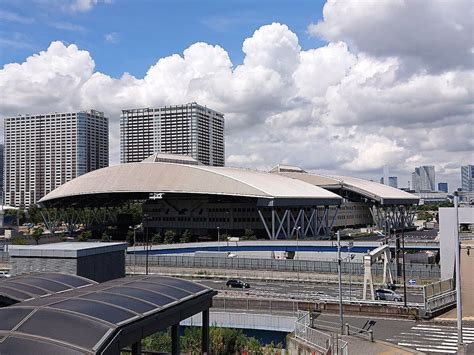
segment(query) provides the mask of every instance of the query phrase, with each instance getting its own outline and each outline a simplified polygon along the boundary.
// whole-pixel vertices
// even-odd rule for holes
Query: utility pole
[[[407,308],[407,293],[406,278],[405,259],[405,252],[404,233],[405,224],[404,213],[405,212],[404,209],[401,217],[402,227],[402,254],[403,272],[404,292],[404,307]]]
[[[456,287],[456,299],[457,317],[458,349],[461,349],[463,345],[463,340],[462,317],[462,301],[461,294],[460,255],[460,248],[459,223],[459,212],[458,208],[459,198],[458,193],[456,190],[454,193],[454,204],[456,219],[455,231],[456,243],[455,265]]]
[[[143,216],[144,218],[144,222],[146,223],[144,226],[146,230],[145,232],[146,236],[145,235],[146,253],[146,275],[148,275],[149,271],[148,257],[149,253],[148,233],[148,214],[144,214]]]
[[[338,272],[339,294],[339,315],[340,319],[341,335],[345,334],[344,333],[344,324],[343,311],[342,290],[342,267],[341,248],[340,235],[340,231],[337,231],[337,244]]]

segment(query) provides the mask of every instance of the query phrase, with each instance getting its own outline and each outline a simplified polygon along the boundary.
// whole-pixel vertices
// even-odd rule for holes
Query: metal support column
[[[141,341],[139,341],[137,342],[132,344],[132,355],[141,355]]]
[[[456,218],[455,235],[456,240],[455,241],[456,248],[455,251],[455,277],[456,293],[457,325],[457,335],[458,339],[457,343],[459,351],[463,346],[463,337],[462,314],[462,308],[461,285],[461,271],[460,262],[461,254],[460,256],[461,245],[459,233],[459,209],[458,211],[459,198],[457,190],[454,194],[454,205]]]
[[[179,330],[180,326],[179,323],[171,326],[171,341],[172,345],[171,354],[174,355],[179,355],[180,353],[180,337]]]
[[[207,355],[209,352],[209,309],[202,311],[202,348],[201,352],[203,355]]]

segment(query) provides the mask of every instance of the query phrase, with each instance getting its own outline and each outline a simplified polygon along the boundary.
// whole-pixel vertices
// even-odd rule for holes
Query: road
[[[419,322],[411,320],[394,319],[377,317],[349,316],[344,316],[344,322],[356,327],[361,328],[369,321],[373,321],[374,325],[370,328],[373,330],[375,339],[387,341],[402,346],[420,351],[427,354],[457,354],[457,336],[455,323],[437,323],[433,321]],[[470,344],[474,342],[474,322],[463,322],[463,340],[464,344]],[[325,325],[330,324],[336,327],[340,318],[336,315],[322,314],[317,317],[321,324]],[[315,324],[319,323],[316,320]]]
[[[248,289],[239,289],[237,288],[229,289],[225,286],[226,280],[209,280],[193,280],[221,292],[232,293],[247,293],[251,295],[266,297],[305,299],[316,299],[339,298],[339,292],[337,283],[315,283],[281,282],[268,282],[245,279],[252,286]],[[353,284],[351,290],[346,283],[343,287],[343,299],[347,299],[351,298],[353,300],[362,299],[362,285],[358,284]],[[407,302],[423,303],[423,292],[421,288],[415,288],[409,287],[407,290]],[[397,289],[397,292],[403,295],[403,289]]]

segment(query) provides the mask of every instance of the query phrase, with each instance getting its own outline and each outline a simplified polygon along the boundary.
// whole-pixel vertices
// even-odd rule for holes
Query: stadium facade
[[[238,237],[247,229],[252,229],[257,235],[271,239],[291,239],[298,233],[300,238],[312,238],[329,237],[333,228],[376,225],[390,223],[391,228],[400,227],[400,223],[407,227],[411,222],[411,208],[419,202],[417,197],[397,189],[360,179],[327,177],[307,173],[298,168],[286,169],[281,165],[269,172],[199,165],[187,157],[169,162],[170,156],[153,155],[144,161],[114,166],[92,172],[65,184],[41,199],[40,204],[49,211],[54,210],[59,212],[49,214],[49,226],[55,226],[58,220],[81,222],[82,208],[97,211],[91,214],[104,217],[107,210],[131,201],[143,201],[146,218],[144,222],[150,233],[161,232],[171,229],[179,233],[187,229],[194,235],[216,235],[218,231]]]

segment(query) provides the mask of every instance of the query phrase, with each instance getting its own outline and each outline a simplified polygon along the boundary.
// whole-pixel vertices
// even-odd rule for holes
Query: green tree
[[[176,232],[173,230],[167,230],[164,235],[164,244],[170,244],[174,243],[175,238],[176,236]]]
[[[155,233],[152,238],[151,241],[152,244],[161,244],[163,241],[163,239],[160,233]]]
[[[108,235],[106,231],[104,231],[101,237],[101,242],[110,242],[111,240],[110,236]]]
[[[253,230],[251,229],[245,229],[244,231],[244,235],[240,238],[243,240],[256,240],[257,238]]]
[[[151,336],[147,337],[142,340],[142,346],[144,350],[155,351],[170,353],[171,351],[171,337],[168,331],[161,332],[157,332]]]
[[[42,238],[44,231],[42,228],[37,228],[33,231],[32,236],[32,237],[35,241],[37,245],[39,244],[39,240]]]
[[[180,243],[189,243],[191,238],[191,235],[189,230],[187,228],[182,234],[180,239]]]
[[[37,224],[43,222],[43,219],[39,209],[37,205],[33,204],[28,208],[27,213],[29,217],[29,221],[34,224]]]
[[[80,236],[79,234],[78,241],[83,242],[85,242],[92,237],[92,232],[89,230],[85,230],[87,231],[82,232]]]
[[[133,246],[134,244],[134,232],[130,230],[128,230],[126,237],[126,241],[128,242],[129,246]]]

